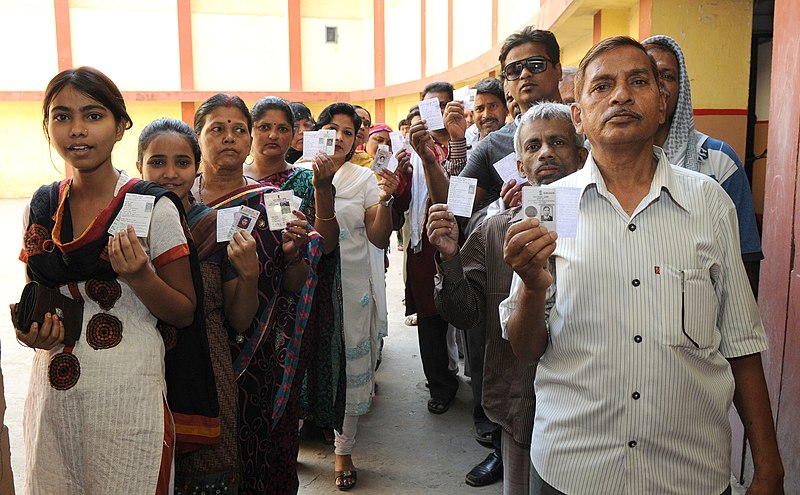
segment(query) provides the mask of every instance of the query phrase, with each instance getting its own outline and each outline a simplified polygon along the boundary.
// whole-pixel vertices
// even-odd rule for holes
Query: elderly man
[[[666,94],[660,84],[656,65],[638,42],[626,37],[613,37],[596,44],[579,64],[572,116],[578,130],[584,132],[593,149],[582,170],[553,184],[581,189],[576,237],[560,238],[530,218],[509,227],[503,256],[515,271],[511,294],[499,311],[515,355],[525,362],[538,362],[535,386],[537,405],[531,444],[531,492],[535,494],[596,494],[649,493],[685,495],[730,493],[730,428],[727,414],[733,398],[752,447],[755,475],[750,494],[782,494],[783,469],[777,445],[760,355],[767,341],[739,254],[736,209],[724,190],[708,176],[670,165],[662,149],[654,146],[654,135],[666,117]]]
[[[508,294],[513,272],[503,261],[502,253],[506,230],[511,222],[521,216],[520,207],[510,209],[488,219],[470,234],[462,250],[458,248],[459,229],[453,214],[447,211],[447,205],[435,204],[430,209],[427,231],[430,242],[439,251],[435,295],[437,306],[445,319],[460,328],[485,328],[485,353],[482,402],[486,413],[503,431],[496,434],[497,449],[467,475],[466,482],[474,486],[482,486],[498,480],[502,471],[504,478],[504,494],[528,494],[529,452],[534,407],[533,384],[535,366],[523,364],[514,357],[509,343],[502,338],[497,307]],[[522,116],[514,138],[519,175],[529,177],[532,182],[548,184],[576,171],[587,157],[582,137],[578,136],[572,124],[569,107],[555,103],[542,103],[533,106]]]

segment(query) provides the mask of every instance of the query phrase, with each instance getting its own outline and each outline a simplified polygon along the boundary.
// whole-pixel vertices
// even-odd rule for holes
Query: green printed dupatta
[[[312,421],[319,427],[341,430],[345,412],[346,383],[340,255],[338,247],[331,252],[322,256],[318,268],[318,282],[307,330],[311,337],[304,340],[303,359],[308,360],[303,379],[301,401],[305,420]],[[300,211],[313,220],[316,215],[314,197],[313,174],[311,170],[296,166],[258,179],[261,183],[292,191],[301,201]]]
[[[280,231],[270,231],[266,218],[264,195],[276,192],[276,188],[260,184],[245,186],[206,205],[214,209],[248,206],[262,212],[252,233],[256,241],[256,248],[260,265],[259,270],[258,291],[259,307],[252,326],[245,332],[243,341],[239,342],[235,335],[231,335],[230,343],[234,370],[240,386],[240,404],[253,406],[255,402],[264,401],[265,387],[273,389],[272,411],[261,411],[256,407],[249,407],[239,412],[244,422],[265,420],[274,426],[279,422],[289,402],[301,357],[301,348],[317,282],[317,267],[322,251],[320,236],[312,228],[304,257],[309,266],[309,275],[299,295],[288,293],[281,288],[283,277],[283,258]]]

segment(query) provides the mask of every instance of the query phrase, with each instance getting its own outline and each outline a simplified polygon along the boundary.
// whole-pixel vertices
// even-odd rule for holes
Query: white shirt
[[[727,358],[758,353],[766,348],[766,338],[740,257],[736,210],[726,193],[712,178],[670,165],[660,147],[653,150],[659,162],[649,192],[630,217],[607,189],[591,154],[583,169],[552,185],[582,188],[577,237],[559,239],[553,256],[555,281],[548,294],[547,315],[550,342],[539,362],[535,383],[536,409],[531,450],[531,460],[544,481],[567,494],[721,494],[730,482],[730,430],[728,415],[735,384]],[[521,281],[515,273],[509,298],[501,304],[500,317],[504,328],[517,302]]]

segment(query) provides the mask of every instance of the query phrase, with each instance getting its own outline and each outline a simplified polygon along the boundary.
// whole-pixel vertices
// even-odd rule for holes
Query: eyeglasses
[[[532,73],[540,73],[546,71],[548,62],[553,63],[551,60],[541,56],[535,56],[519,61],[513,62],[505,66],[501,74],[502,77],[509,81],[513,81],[519,79],[524,68],[526,68]]]

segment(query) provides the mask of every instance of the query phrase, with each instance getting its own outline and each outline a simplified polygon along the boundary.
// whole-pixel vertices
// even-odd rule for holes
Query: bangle
[[[334,213],[331,217],[327,218],[322,218],[318,216],[315,213],[315,217],[317,220],[324,221],[331,221],[336,219],[336,216],[335,211]]]

